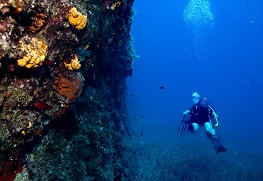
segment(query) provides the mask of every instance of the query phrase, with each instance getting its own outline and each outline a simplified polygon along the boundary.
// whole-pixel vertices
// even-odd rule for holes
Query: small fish
[[[159,89],[164,89],[164,86],[160,86]]]
[[[143,135],[143,131],[141,131],[140,135],[142,136]]]
[[[54,65],[54,62],[49,60],[46,60],[45,63],[45,65]]]
[[[41,101],[37,101],[35,104],[35,107],[40,110],[48,110],[53,108],[53,106],[48,105],[48,104]]]
[[[129,96],[134,96],[132,94]]]
[[[142,118],[145,116],[141,115]]]

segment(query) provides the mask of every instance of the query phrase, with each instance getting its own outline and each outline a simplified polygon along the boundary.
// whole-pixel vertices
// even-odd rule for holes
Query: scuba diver
[[[186,110],[183,114],[183,119],[179,127],[178,132],[180,135],[184,134],[189,131],[193,134],[196,132],[199,127],[200,126],[205,128],[207,134],[207,138],[210,139],[213,144],[217,154],[222,152],[226,152],[228,150],[221,144],[220,140],[221,138],[215,134],[215,130],[213,129],[213,125],[214,123],[214,127],[219,127],[218,118],[220,116],[218,116],[205,98],[200,99],[200,95],[196,92],[195,91],[192,95],[194,104],[189,110]]]

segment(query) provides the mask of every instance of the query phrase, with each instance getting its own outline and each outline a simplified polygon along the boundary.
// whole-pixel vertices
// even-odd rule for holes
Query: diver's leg
[[[211,141],[213,144],[216,151],[216,155],[217,154],[221,152],[225,152],[228,150],[221,144],[220,139],[221,138],[215,135],[215,130],[213,128],[211,123],[210,122],[206,122],[204,125],[205,128],[207,132],[207,136],[210,140],[211,138]]]
[[[207,132],[211,134],[211,136],[215,135],[215,130],[213,128],[211,123],[210,122],[206,122],[204,125],[205,128]]]
[[[193,134],[195,134],[197,130],[199,127],[200,126],[196,123],[191,123],[190,132]]]

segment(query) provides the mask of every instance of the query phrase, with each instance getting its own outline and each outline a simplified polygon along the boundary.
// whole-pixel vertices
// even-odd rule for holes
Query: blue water
[[[133,76],[128,79],[128,103],[130,116],[135,120],[139,135],[143,131],[140,141],[157,143],[166,142],[176,143],[188,136],[193,140],[195,136],[205,140],[203,129],[195,135],[179,136],[177,130],[183,112],[192,105],[192,92],[197,91],[202,97],[206,97],[213,106],[216,112],[220,117],[219,123],[222,128],[216,129],[216,133],[225,139],[224,143],[230,152],[238,146],[242,149],[247,150],[252,147],[256,149],[263,149],[261,145],[263,137],[263,120],[262,116],[263,100],[263,0],[230,0],[210,1],[210,9],[213,16],[213,20],[210,25],[190,24],[183,19],[183,12],[191,0],[168,0],[164,1],[150,0],[137,0],[134,7],[136,11],[132,28],[132,35],[134,39],[134,48],[139,58],[133,62]],[[159,89],[162,85],[165,89]]]

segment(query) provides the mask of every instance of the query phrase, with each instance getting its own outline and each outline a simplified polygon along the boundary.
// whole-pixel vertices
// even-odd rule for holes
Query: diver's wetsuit
[[[194,104],[190,109],[186,110],[183,114],[183,119],[180,124],[179,127],[178,132],[181,136],[182,135],[189,131],[192,133],[195,133],[199,126],[203,126],[206,129],[207,133],[207,138],[210,139],[213,144],[216,151],[216,154],[227,151],[227,149],[221,144],[220,139],[223,139],[222,138],[216,135],[213,126],[218,127],[218,119],[217,121],[218,116],[214,111],[205,98],[200,99],[200,95],[196,92],[195,91],[192,95]]]
[[[190,110],[191,119],[190,120],[191,123],[197,123],[199,125],[203,125],[207,122],[210,122],[212,115],[213,117],[212,113],[213,113],[212,109],[208,106],[208,109],[202,110],[204,109],[200,109],[198,103],[193,106],[192,107]]]
[[[202,104],[200,107],[200,102],[202,101],[200,101],[194,105],[190,110],[190,116],[191,114],[190,122],[192,123],[196,123],[203,126],[206,122],[211,122],[211,118],[213,117],[213,111],[211,107],[209,106],[207,102],[202,106]],[[208,131],[207,133],[208,137],[211,141],[213,144],[217,154],[221,152],[226,152],[227,150],[221,143],[220,141],[220,137],[219,137],[215,135],[211,135]],[[190,129],[193,129],[191,126]]]

